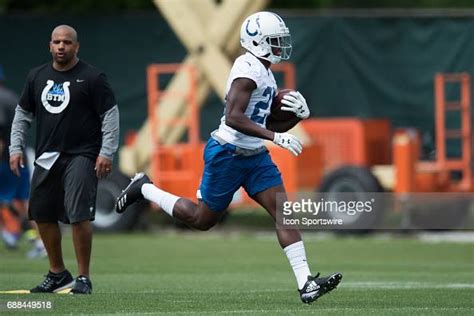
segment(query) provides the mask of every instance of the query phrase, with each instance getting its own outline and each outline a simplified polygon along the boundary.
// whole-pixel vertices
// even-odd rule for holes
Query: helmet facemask
[[[264,38],[265,44],[268,45],[268,50],[269,54],[266,56],[261,56],[264,58],[275,64],[280,62],[282,60],[288,60],[291,55],[292,49],[291,34],[283,34],[281,35],[271,35]]]

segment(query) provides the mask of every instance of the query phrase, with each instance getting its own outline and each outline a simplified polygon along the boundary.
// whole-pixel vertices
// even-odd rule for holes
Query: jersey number
[[[263,95],[264,97],[268,96],[268,100],[266,101],[260,101],[255,104],[255,107],[250,119],[255,122],[260,124],[264,124],[265,118],[265,116],[261,115],[260,114],[260,110],[264,111],[268,109],[268,108],[271,104],[274,97],[274,90],[270,87],[268,87],[264,90]]]

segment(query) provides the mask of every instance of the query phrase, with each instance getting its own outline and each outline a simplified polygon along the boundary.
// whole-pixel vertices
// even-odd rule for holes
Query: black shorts
[[[37,165],[35,167],[32,180],[29,207],[29,219],[39,222],[55,222],[60,221],[64,223],[75,223],[88,220],[93,221],[95,217],[95,210],[97,187],[97,179],[95,171],[95,163],[89,158],[82,156],[61,155],[49,171]]]

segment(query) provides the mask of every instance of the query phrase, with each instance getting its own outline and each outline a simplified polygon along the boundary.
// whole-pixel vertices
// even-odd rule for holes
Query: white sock
[[[146,199],[155,203],[159,205],[165,212],[171,216],[173,216],[173,209],[175,204],[180,197],[176,196],[172,194],[162,190],[150,183],[145,183],[147,184],[142,185],[141,191],[143,195]]]
[[[289,261],[295,275],[298,285],[298,289],[302,289],[306,282],[307,278],[311,274],[306,258],[305,250],[304,246],[303,241],[299,241],[288,246],[283,249]]]

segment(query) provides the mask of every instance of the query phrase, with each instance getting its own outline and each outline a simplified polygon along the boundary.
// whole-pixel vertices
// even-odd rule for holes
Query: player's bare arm
[[[249,117],[244,114],[249,102],[252,91],[257,87],[254,81],[246,78],[238,78],[233,81],[227,97],[226,112],[225,117],[227,125],[244,134],[268,140],[274,140],[274,133],[267,129],[261,127],[251,121]]]
[[[226,113],[225,115],[226,125],[246,135],[252,136],[267,140],[271,140],[276,144],[288,150],[297,157],[302,151],[302,143],[296,136],[286,133],[276,133],[260,126],[254,123],[249,117],[245,115],[245,111],[248,105],[252,91],[256,89],[256,83],[250,79],[242,78],[237,78],[232,83],[228,94],[227,95]]]

